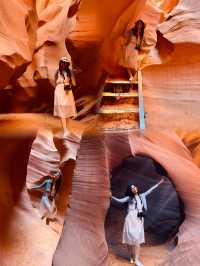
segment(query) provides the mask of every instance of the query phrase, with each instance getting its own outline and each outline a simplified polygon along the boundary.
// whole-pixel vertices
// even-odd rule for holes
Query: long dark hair
[[[71,90],[72,86],[72,79],[71,72],[69,66],[70,68],[70,62],[66,60],[62,60],[62,58],[59,62],[59,67],[55,75],[55,82],[58,78],[59,73],[63,78],[65,81],[66,74],[69,79],[69,84],[65,85],[64,88],[66,90]]]
[[[68,78],[71,80],[71,73],[69,68],[70,64],[71,63],[66,61],[60,60],[59,63],[59,72],[63,77],[64,78],[65,78],[64,73],[66,73]]]
[[[135,195],[132,191],[132,188],[131,187],[136,185],[131,184],[127,186],[127,190],[126,191],[125,196],[129,196],[130,197],[130,201],[132,201],[134,199],[136,200],[135,205],[136,203],[135,207],[137,208],[139,214],[140,213],[142,212],[138,209],[137,203],[137,200],[135,198],[136,194],[139,196],[141,203],[142,205],[141,197],[140,199],[140,194],[137,192]],[[128,207],[128,203],[127,202],[125,206],[127,210]],[[143,216],[137,216],[141,218],[142,217],[144,217],[144,213]],[[138,190],[138,187],[137,188]]]
[[[139,50],[140,52],[142,43],[144,37],[144,33],[145,27],[146,26],[144,22],[140,19],[141,20],[136,21],[135,25],[131,30],[132,34],[135,36],[137,41],[136,40],[136,45],[135,49]],[[141,23],[141,28],[139,28],[139,26]]]
[[[127,187],[126,191],[125,196],[130,196],[128,197],[134,198],[135,196],[136,195],[132,192],[132,188],[130,187],[135,186],[133,184],[129,184]],[[137,194],[139,194],[138,192]]]

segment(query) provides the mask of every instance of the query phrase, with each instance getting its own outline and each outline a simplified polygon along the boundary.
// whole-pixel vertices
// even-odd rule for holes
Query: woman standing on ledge
[[[80,137],[75,135],[70,127],[70,119],[77,117],[77,112],[73,92],[76,86],[76,83],[71,61],[66,57],[62,57],[59,62],[59,68],[55,76],[56,82],[56,87],[54,93],[54,116],[60,118],[61,122],[62,130],[58,132],[54,132],[54,136],[53,140],[56,147],[59,152],[60,156],[60,166],[65,162],[70,159],[76,160],[77,152],[80,142]]]
[[[142,20],[138,19],[140,20],[136,21],[134,27],[128,30],[129,31],[126,30],[124,34],[124,38],[126,39],[125,43],[122,44],[122,58],[120,58],[119,64],[127,69],[130,81],[133,81],[135,72],[139,69],[140,62],[139,56],[141,51],[142,51],[144,40],[145,27],[146,27],[145,23]]]
[[[132,185],[127,188],[127,192],[126,194],[127,196],[121,199],[112,196],[112,199],[120,203],[128,203],[128,213],[125,219],[123,231],[123,236],[122,243],[128,245],[131,254],[130,258],[130,262],[131,264],[135,263],[136,266],[143,266],[143,265],[139,259],[140,251],[140,244],[144,243],[145,242],[144,231],[144,218],[143,207],[146,211],[147,210],[147,206],[146,197],[154,191],[160,184],[164,182],[164,179],[161,179],[161,181],[145,192],[140,194],[138,193],[138,189],[136,186]],[[135,252],[135,260],[133,259],[133,255]]]
[[[67,119],[76,117],[77,114],[76,109],[73,93],[73,89],[75,88],[76,84],[75,79],[71,65],[71,63],[69,59],[65,57],[62,57],[59,62],[59,68],[56,74],[56,86],[54,94],[54,116],[59,117],[60,117],[62,124],[62,125],[64,132],[67,131]]]

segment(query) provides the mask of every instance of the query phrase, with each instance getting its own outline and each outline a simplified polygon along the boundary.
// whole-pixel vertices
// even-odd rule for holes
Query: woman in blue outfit
[[[138,188],[136,186],[132,185],[128,187],[126,195],[128,195],[127,196],[121,199],[112,196],[113,200],[119,203],[128,203],[128,211],[127,215],[125,219],[123,231],[122,243],[125,244],[129,245],[131,251],[130,262],[131,264],[135,263],[136,266],[143,266],[143,265],[139,259],[140,251],[140,244],[145,243],[144,228],[144,216],[143,209],[147,211],[147,204],[146,197],[152,193],[160,184],[164,182],[164,179],[161,179],[161,181],[152,187],[147,191],[143,193],[139,194],[138,192]],[[133,255],[135,252],[135,260],[133,259]]]

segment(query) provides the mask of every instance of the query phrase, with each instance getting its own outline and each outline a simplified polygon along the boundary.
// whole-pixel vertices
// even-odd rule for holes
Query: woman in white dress
[[[80,137],[73,134],[72,130],[69,125],[69,119],[73,119],[77,116],[77,112],[74,98],[73,94],[73,90],[76,86],[76,83],[71,61],[67,57],[62,57],[59,62],[59,68],[56,74],[56,87],[54,93],[54,116],[61,118],[62,127],[62,131],[54,133],[54,143],[56,147],[60,154],[60,166],[66,161],[70,159],[76,160],[77,152],[79,147],[80,141]]]
[[[56,86],[54,94],[54,116],[59,117],[60,117],[62,124],[63,130],[67,132],[67,119],[71,118],[75,118],[77,114],[76,109],[73,93],[73,89],[76,85],[74,76],[70,60],[65,57],[62,57],[59,63],[59,68],[56,75]]]
[[[139,66],[139,54],[142,49],[144,38],[145,23],[141,20],[137,20],[134,26],[134,27],[124,33],[127,35],[127,41],[125,45],[123,43],[123,48],[122,57],[120,60],[119,64],[127,69],[129,76],[129,80],[132,81],[133,79],[133,73],[138,70]]]
[[[122,243],[128,245],[131,253],[130,260],[131,264],[135,263],[136,266],[143,266],[143,265],[139,259],[140,251],[140,244],[145,243],[144,228],[144,214],[143,209],[147,211],[147,206],[146,197],[156,189],[162,182],[163,184],[164,179],[160,179],[162,180],[157,184],[144,193],[138,194],[138,189],[136,186],[132,185],[128,187],[127,192],[127,196],[121,199],[112,196],[112,199],[117,202],[122,203],[128,203],[128,211],[127,215],[125,219],[123,231]],[[135,260],[133,260],[133,255],[135,252]]]

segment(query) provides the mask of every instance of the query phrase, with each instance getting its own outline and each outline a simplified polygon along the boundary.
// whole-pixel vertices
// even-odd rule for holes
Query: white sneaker
[[[135,266],[144,266],[140,260],[136,259],[135,260]]]
[[[134,260],[133,257],[130,257],[130,264],[134,264]]]

